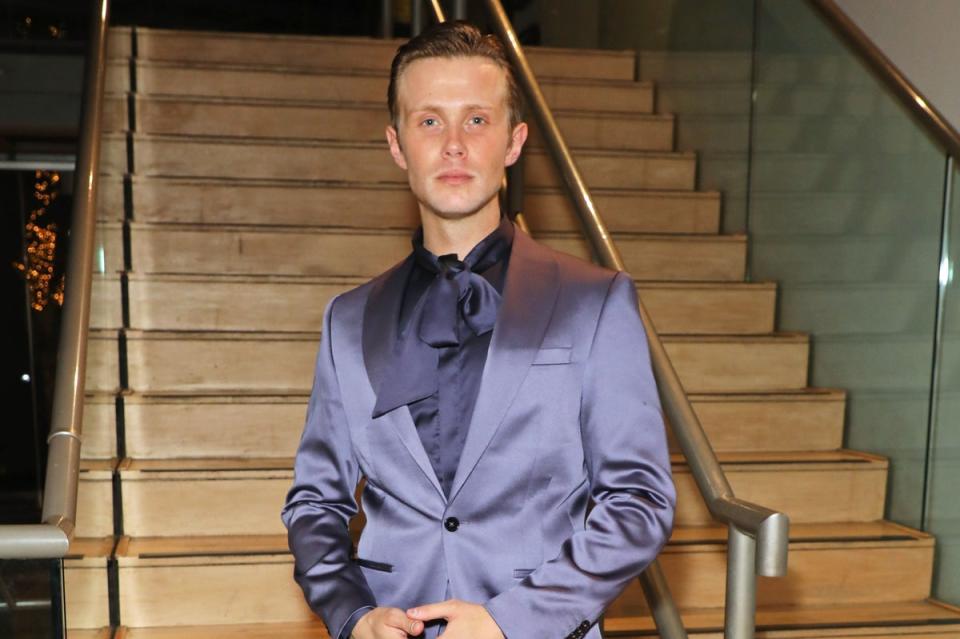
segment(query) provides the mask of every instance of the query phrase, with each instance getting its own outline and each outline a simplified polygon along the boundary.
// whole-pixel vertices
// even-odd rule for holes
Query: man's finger
[[[391,609],[386,617],[385,623],[390,626],[402,630],[407,634],[417,636],[423,631],[423,623],[418,620],[411,620],[401,609]]]
[[[423,605],[413,608],[407,610],[407,615],[412,618],[421,620],[444,619],[449,620],[456,612],[458,600],[447,600],[447,601]]]

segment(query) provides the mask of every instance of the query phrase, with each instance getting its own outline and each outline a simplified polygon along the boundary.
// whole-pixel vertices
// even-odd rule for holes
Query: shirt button
[[[455,517],[448,517],[444,522],[444,526],[446,530],[450,532],[454,532],[458,530],[460,524],[459,520]]]

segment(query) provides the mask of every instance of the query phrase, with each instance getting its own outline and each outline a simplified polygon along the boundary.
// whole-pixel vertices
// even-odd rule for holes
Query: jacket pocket
[[[513,577],[517,579],[523,579],[534,571],[534,569],[513,569]]]
[[[387,573],[393,572],[394,568],[392,564],[374,561],[357,557],[353,561],[359,566]]]

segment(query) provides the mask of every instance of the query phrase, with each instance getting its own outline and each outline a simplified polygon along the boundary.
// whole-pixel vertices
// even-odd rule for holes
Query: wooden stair
[[[326,639],[327,635],[292,579],[292,561],[279,515],[304,417],[324,306],[330,298],[367,280],[407,254],[418,211],[402,175],[389,160],[384,142],[386,69],[398,41],[218,34],[117,28],[112,29],[98,228],[103,257],[94,292],[77,534],[65,564],[70,637],[133,639],[246,638]],[[638,58],[630,52],[530,49],[529,56],[660,334],[738,496],[788,512],[792,521],[789,575],[759,581],[758,638],[937,639],[960,636],[960,611],[929,599],[934,541],[929,535],[882,520],[889,465],[884,458],[842,448],[845,393],[807,387],[809,338],[775,331],[776,284],[744,282],[747,237],[720,235],[720,193],[694,191],[698,159],[675,151],[673,117],[654,111],[654,86],[633,80]],[[660,559],[686,624],[696,637],[721,637],[726,531],[712,522],[674,445],[673,462],[679,497],[675,531]],[[576,217],[535,134],[525,160],[526,214],[535,237],[559,249],[588,259]],[[641,637],[656,635],[636,583],[608,609],[604,623],[606,636]]]

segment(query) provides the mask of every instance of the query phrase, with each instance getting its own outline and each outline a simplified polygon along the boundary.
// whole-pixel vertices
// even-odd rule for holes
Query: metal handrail
[[[960,134],[949,122],[926,98],[919,90],[882,51],[833,0],[810,0],[811,4],[825,19],[828,24],[843,40],[849,44],[860,57],[888,87],[929,133],[955,158],[960,158]]]
[[[98,171],[100,154],[101,120],[105,76],[109,0],[93,0],[94,13],[90,28],[89,53],[86,61],[75,196],[72,209],[72,222],[54,390],[42,515],[40,524],[0,526],[0,558],[20,559],[35,558],[60,558],[65,556],[75,527],[87,353],[97,210]]]
[[[642,300],[639,309],[648,341],[653,372],[657,381],[662,406],[707,506],[714,518],[729,526],[725,623],[725,638],[747,639],[754,636],[756,591],[756,575],[772,577],[786,574],[790,522],[784,513],[737,499],[696,416]],[[551,155],[556,164],[581,221],[582,226],[600,263],[615,270],[625,270],[622,258],[594,203],[586,184],[555,121],[508,18],[499,0],[484,0],[496,31],[504,44]],[[654,562],[643,580],[644,591],[652,600],[673,604],[659,568]],[[682,637],[686,635],[675,608],[659,611],[651,604],[660,634],[665,637]]]

